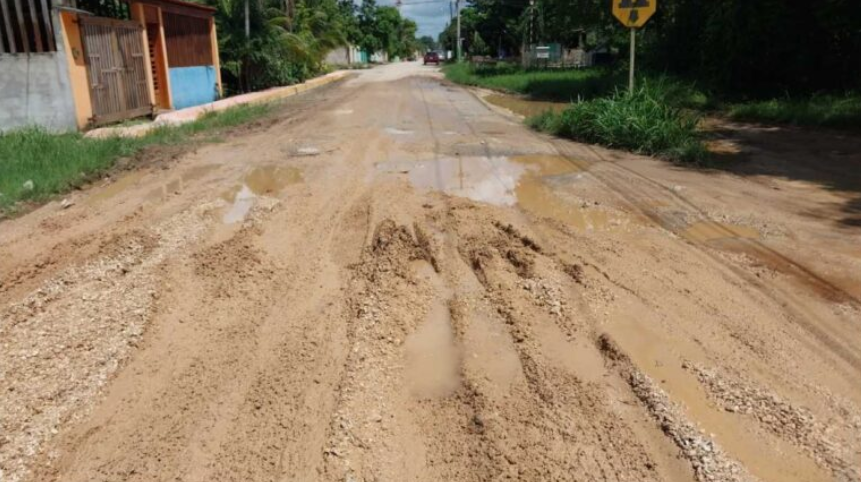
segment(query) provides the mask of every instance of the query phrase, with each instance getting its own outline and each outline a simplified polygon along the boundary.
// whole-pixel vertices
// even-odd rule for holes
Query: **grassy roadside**
[[[273,107],[268,104],[238,106],[218,112],[209,112],[193,122],[177,126],[160,127],[139,138],[128,138],[114,137],[101,139],[85,137],[79,132],[55,134],[33,127],[0,134],[0,218],[15,212],[23,203],[40,201],[81,186],[101,175],[115,165],[118,160],[134,155],[148,146],[178,144],[200,133],[217,133],[218,130],[242,124],[268,113]]]
[[[633,95],[625,92],[626,77],[607,69],[593,68],[570,70],[532,71],[511,65],[478,66],[462,63],[444,67],[445,76],[453,82],[528,96],[532,100],[573,102],[560,113],[548,112],[528,120],[528,124],[534,128],[560,136],[662,157],[674,161],[700,164],[708,161],[708,153],[697,126],[700,114],[711,112],[721,113],[732,119],[758,122],[855,129],[861,128],[861,94],[818,95],[797,99],[784,98],[758,101],[728,103],[691,83],[665,76],[645,76],[640,79],[640,87]]]
[[[663,91],[658,88],[643,86],[633,93],[617,91],[608,96],[574,103],[559,113],[549,112],[527,119],[527,124],[536,129],[559,136],[639,153],[658,156],[672,161],[699,164],[707,162],[708,152],[697,128],[699,117],[695,112],[674,107],[662,99]]]

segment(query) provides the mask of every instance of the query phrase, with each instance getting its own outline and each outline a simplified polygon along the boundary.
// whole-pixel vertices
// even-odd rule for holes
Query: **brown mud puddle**
[[[146,200],[151,202],[163,200],[172,194],[183,191],[186,183],[197,180],[212,172],[220,167],[218,164],[207,164],[190,168],[177,179],[172,180],[162,185],[158,188],[152,191],[146,196]]]
[[[231,204],[222,219],[224,224],[232,224],[244,220],[248,213],[254,205],[258,196],[276,194],[289,185],[303,182],[302,170],[294,167],[270,166],[262,166],[252,170],[244,176],[242,182],[220,195],[223,199]]]
[[[127,191],[138,185],[138,183],[150,172],[146,170],[139,170],[124,175],[112,182],[108,184],[103,188],[96,191],[87,198],[84,203],[91,206],[113,198],[118,195]]]
[[[502,94],[490,94],[483,99],[494,105],[508,110],[518,115],[525,117],[531,117],[536,116],[548,111],[556,113],[560,112],[571,105],[571,103],[528,100],[523,98]]]
[[[704,434],[708,434],[733,458],[741,462],[754,475],[766,482],[792,482],[825,481],[833,479],[810,458],[794,446],[765,432],[754,433],[752,423],[738,415],[723,411],[711,403],[696,377],[682,367],[683,360],[695,363],[702,361],[699,348],[684,339],[676,338],[670,339],[645,324],[621,315],[607,325],[606,330],[639,369],[656,381],[669,397],[683,408],[689,420],[696,424]]]
[[[406,174],[414,187],[426,190],[435,190],[472,200],[500,206],[517,206],[537,216],[554,219],[581,231],[596,230],[623,230],[635,224],[633,218],[618,211],[598,207],[590,203],[569,200],[561,197],[548,181],[575,182],[581,178],[581,172],[589,170],[591,163],[550,154],[529,154],[508,157],[458,156],[418,162],[386,162],[377,165],[377,171],[382,172]]]
[[[412,263],[413,269],[419,277],[426,279],[443,297],[434,299],[424,320],[414,332],[407,336],[404,345],[406,353],[406,364],[405,375],[413,394],[421,399],[445,397],[454,392],[460,384],[461,351],[456,343],[451,323],[451,315],[448,303],[451,294],[430,264],[423,260]]]

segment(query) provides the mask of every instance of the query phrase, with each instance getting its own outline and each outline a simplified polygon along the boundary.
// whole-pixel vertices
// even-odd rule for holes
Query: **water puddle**
[[[756,239],[760,237],[760,233],[755,229],[748,227],[736,225],[721,223],[713,221],[700,221],[691,225],[681,232],[681,236],[689,241],[701,243],[717,240],[730,238],[741,239]]]
[[[416,260],[410,263],[414,276],[430,284],[431,290],[441,296],[433,301],[425,319],[419,327],[405,339],[406,363],[406,376],[413,394],[420,398],[438,398],[447,396],[456,390],[460,383],[460,375],[461,353],[456,343],[451,323],[451,317],[448,301],[452,296],[452,292],[430,264],[424,260]]]
[[[535,101],[502,94],[491,94],[483,98],[488,102],[499,107],[501,107],[521,116],[528,117],[536,116],[548,111],[559,113],[570,105],[569,103],[561,102]]]
[[[222,220],[224,224],[232,224],[244,220],[256,201],[257,197],[247,185],[242,185],[235,195],[231,205],[227,212],[224,215]]]
[[[383,130],[387,133],[394,135],[410,135],[414,133],[414,131],[412,130],[408,130],[392,127],[387,127]]]
[[[150,202],[163,201],[172,194],[181,192],[185,187],[186,183],[197,180],[220,167],[218,164],[207,164],[193,167],[185,171],[178,179],[174,179],[149,192],[146,196],[146,200]]]
[[[399,163],[383,163],[377,165],[377,169],[384,172],[406,173],[414,187],[440,191],[450,194],[496,205],[508,206],[516,204],[515,190],[518,180],[526,169],[523,165],[510,162],[506,157],[448,157],[436,160]]]
[[[221,194],[222,199],[232,204],[223,217],[223,223],[232,224],[244,220],[254,205],[258,196],[275,195],[288,185],[299,183],[303,181],[302,171],[294,167],[272,166],[262,166],[254,169],[245,175],[242,182]]]
[[[315,147],[302,147],[296,150],[296,156],[316,156],[321,153],[320,149]]]
[[[582,178],[582,171],[588,170],[590,163],[550,154],[532,154],[513,156],[457,156],[417,162],[382,162],[375,167],[381,172],[406,174],[414,188],[434,190],[499,206],[509,206],[518,205],[535,215],[558,220],[579,230],[617,230],[626,229],[634,224],[632,219],[622,213],[579,201],[571,202],[559,196],[548,182],[553,180],[574,181]]]
[[[813,461],[787,442],[767,434],[753,435],[749,422],[736,415],[719,409],[710,402],[695,376],[682,368],[682,360],[700,361],[701,348],[679,339],[666,339],[643,322],[639,322],[627,317],[619,317],[607,326],[607,330],[638,368],[655,380],[671,399],[683,407],[689,419],[700,427],[707,434],[713,434],[713,438],[725,449],[730,456],[743,463],[754,475],[767,482],[796,482],[831,479]]]
[[[141,169],[141,171],[135,171],[120,177],[114,181],[109,183],[101,189],[97,190],[84,201],[85,204],[92,205],[97,204],[110,199],[132,188],[138,184],[148,172]]]
[[[254,169],[245,176],[243,184],[247,185],[252,192],[257,195],[270,195],[278,192],[288,185],[299,183],[303,181],[302,171],[294,167],[272,166],[262,166]]]
[[[406,375],[414,394],[420,398],[435,398],[444,397],[454,392],[460,383],[459,377],[460,353],[456,346],[451,325],[449,308],[443,300],[438,300],[432,304],[425,320],[416,331],[407,337],[405,344],[407,358]]]

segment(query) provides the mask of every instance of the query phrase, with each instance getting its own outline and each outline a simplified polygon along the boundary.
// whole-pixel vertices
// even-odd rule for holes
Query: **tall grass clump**
[[[29,127],[0,134],[0,216],[15,209],[16,204],[23,201],[39,201],[80,186],[109,170],[119,159],[131,156],[147,146],[173,144],[185,141],[194,134],[235,126],[262,116],[273,108],[268,104],[238,106],[218,112],[208,112],[193,122],[177,126],[162,126],[139,138],[114,137],[102,138],[89,138],[77,132],[53,133],[38,127]]]
[[[861,93],[848,93],[843,95],[819,94],[804,98],[782,98],[733,104],[728,108],[730,117],[737,120],[771,123],[842,128],[861,128]]]
[[[664,92],[648,86],[644,86],[632,93],[617,91],[609,97],[577,102],[557,115],[549,112],[528,120],[530,125],[539,130],[585,142],[657,156],[684,163],[703,163],[707,157],[707,150],[697,129],[699,117],[692,113],[670,105],[663,98]]]

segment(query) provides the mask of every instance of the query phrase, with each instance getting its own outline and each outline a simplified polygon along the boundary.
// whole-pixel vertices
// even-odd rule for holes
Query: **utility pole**
[[[456,0],[457,22],[457,61],[461,63],[462,57],[462,50],[461,27],[461,17],[459,5],[460,0]]]
[[[245,20],[245,32],[246,38],[250,38],[250,0],[245,0],[244,6]]]

